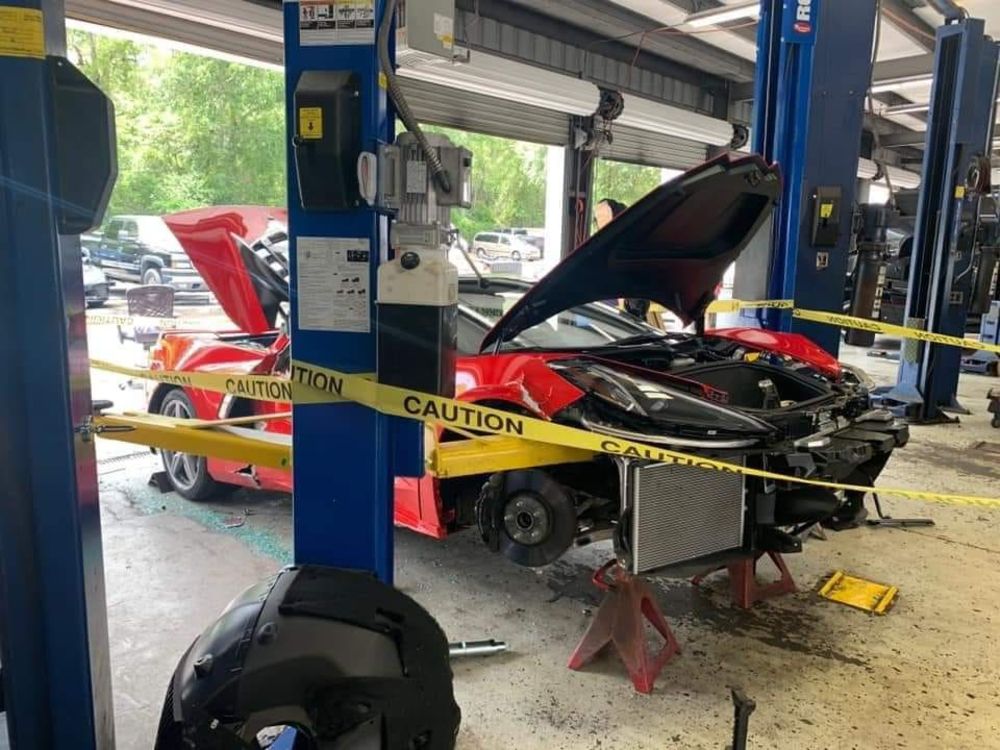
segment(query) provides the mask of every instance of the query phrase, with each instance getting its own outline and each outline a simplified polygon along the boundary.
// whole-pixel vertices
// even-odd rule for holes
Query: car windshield
[[[610,304],[600,303],[591,303],[568,309],[549,319],[522,332],[514,339],[504,343],[502,348],[581,349],[605,346],[627,340],[637,340],[662,337],[663,333],[657,329],[639,321]],[[493,291],[489,289],[460,292],[460,304],[485,319],[492,325],[523,296],[524,291],[507,289]]]
[[[183,248],[173,233],[161,217],[139,217],[138,222],[140,230],[140,238],[148,244],[161,250],[175,254],[184,254]]]

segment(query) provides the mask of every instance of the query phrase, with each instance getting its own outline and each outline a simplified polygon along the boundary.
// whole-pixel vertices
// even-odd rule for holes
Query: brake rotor
[[[498,533],[498,550],[514,562],[531,567],[543,566],[554,562],[571,546],[576,533],[577,521],[575,508],[569,491],[542,470],[512,471],[504,475],[503,488],[494,511],[494,523]]]

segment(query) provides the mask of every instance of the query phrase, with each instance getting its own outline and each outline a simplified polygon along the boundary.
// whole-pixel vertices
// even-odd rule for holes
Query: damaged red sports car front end
[[[460,283],[456,388],[458,399],[582,428],[604,437],[612,453],[585,462],[443,480],[430,476],[396,479],[395,517],[398,524],[438,538],[467,526],[476,526],[489,547],[524,565],[545,565],[574,545],[612,538],[618,555],[635,573],[720,560],[734,553],[798,550],[797,529],[827,519],[848,521],[862,511],[861,496],[654,461],[613,448],[616,442],[636,441],[794,476],[870,485],[908,432],[886,412],[871,409],[864,379],[801,336],[754,329],[728,329],[698,334],[660,332],[597,300],[630,296],[658,301],[687,323],[701,319],[723,274],[766,221],[778,194],[777,172],[754,156],[712,161],[651,192],[533,286],[515,279],[464,280]],[[218,208],[172,215],[167,221],[241,333],[167,332],[154,352],[154,364],[161,369],[289,375],[289,342],[278,322],[287,311],[287,240],[279,213],[257,208]],[[176,491],[193,500],[203,499],[228,486],[291,491],[288,472],[164,452],[164,467]],[[286,413],[290,405],[161,384],[152,395],[149,410],[178,416],[214,418]],[[292,428],[288,419],[261,421],[260,429],[286,437]],[[430,439],[449,440],[458,436],[436,431]]]

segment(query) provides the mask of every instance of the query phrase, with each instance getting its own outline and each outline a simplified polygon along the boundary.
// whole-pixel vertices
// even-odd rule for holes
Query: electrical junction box
[[[303,71],[293,93],[295,125],[293,145],[301,206],[305,211],[341,211],[353,209],[362,204],[356,166],[361,150],[361,96],[357,74],[349,71],[311,71]]]
[[[841,186],[828,186],[826,187],[817,187],[814,192],[812,201],[813,207],[811,242],[812,246],[831,247],[836,245],[840,234],[840,221],[842,194]]]
[[[398,0],[397,9],[396,54],[397,61],[400,67],[414,67],[421,64],[453,59],[455,50],[454,34],[455,0]]]

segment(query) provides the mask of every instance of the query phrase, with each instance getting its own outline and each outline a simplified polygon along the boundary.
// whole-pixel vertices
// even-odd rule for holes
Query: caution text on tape
[[[454,428],[459,431],[471,431],[509,436],[607,454],[661,463],[681,464],[703,469],[729,472],[776,481],[847,491],[870,492],[872,487],[797,477],[609,436],[463,401],[376,383],[370,376],[345,373],[297,361],[292,363],[290,380],[271,376],[224,373],[177,372],[146,370],[96,361],[91,366],[104,370],[181,386],[230,394],[257,400],[314,403],[345,401],[356,402],[386,414]],[[1000,508],[1000,499],[970,495],[884,487],[877,490],[884,494],[940,503]]]

